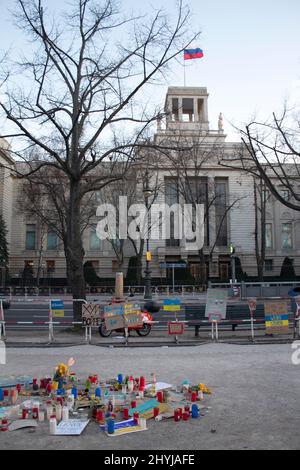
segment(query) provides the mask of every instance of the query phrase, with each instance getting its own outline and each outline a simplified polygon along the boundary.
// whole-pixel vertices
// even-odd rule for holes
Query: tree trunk
[[[68,281],[72,290],[72,295],[74,300],[79,299],[85,300],[86,296],[86,287],[84,275],[84,256],[85,254],[82,243],[80,217],[80,184],[77,182],[71,182],[70,191],[69,212],[67,216],[67,233],[65,251],[66,257]],[[75,301],[73,306],[74,318],[75,321],[81,321],[81,315],[82,303]]]

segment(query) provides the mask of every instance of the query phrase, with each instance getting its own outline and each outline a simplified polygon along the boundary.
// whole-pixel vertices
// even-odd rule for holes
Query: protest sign
[[[205,317],[210,319],[212,321],[218,321],[222,319],[226,319],[227,306],[227,302],[228,294],[227,289],[219,289],[209,288],[207,291],[207,297],[206,306]]]
[[[266,330],[267,334],[279,335],[282,334],[289,334],[289,324],[288,309],[288,305],[286,301],[269,301],[264,303],[265,311],[265,318]]]
[[[100,306],[96,304],[89,303],[87,304],[83,304],[82,307],[82,323],[84,327],[98,327],[100,323]]]
[[[67,421],[61,421],[57,427],[57,429],[55,435],[64,436],[62,435],[69,436],[80,436],[88,424],[90,420],[69,420]]]
[[[60,300],[51,300],[50,303],[50,312],[53,318],[64,318],[64,302]]]
[[[184,333],[184,323],[182,322],[169,322],[168,325],[168,334],[171,335],[183,335]]]

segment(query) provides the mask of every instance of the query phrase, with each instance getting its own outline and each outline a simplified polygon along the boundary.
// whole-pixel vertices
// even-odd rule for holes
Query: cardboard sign
[[[122,315],[107,315],[109,316],[105,316],[105,325],[106,329],[110,331],[111,330],[124,329],[125,327],[125,323],[124,316]]]
[[[60,300],[51,300],[50,303],[50,308],[53,318],[64,318],[64,302]]]
[[[100,323],[100,306],[96,304],[89,303],[87,304],[83,304],[82,307],[82,322],[83,326],[92,327],[98,327]]]
[[[184,333],[184,323],[180,322],[169,322],[168,325],[168,334],[171,335],[183,335]]]
[[[286,301],[271,301],[269,302],[265,302],[264,306],[265,310],[265,318],[266,330],[267,334],[279,335],[282,334],[289,334],[289,322],[288,309],[288,305]]]
[[[163,310],[166,311],[173,312],[182,310],[181,309],[181,303],[180,299],[167,299],[163,301]]]
[[[81,435],[84,430],[89,423],[89,420],[69,420],[67,421],[61,421],[57,427],[57,429],[55,435],[62,436],[77,436]]]
[[[128,328],[133,328],[142,327],[143,323],[141,312],[141,308],[139,304],[116,304],[108,307],[104,307],[104,313],[106,329],[108,330],[112,330]]]
[[[222,319],[226,319],[228,293],[227,289],[219,289],[209,288],[207,291],[207,297],[206,306],[205,317],[211,319],[211,321],[219,321]]]

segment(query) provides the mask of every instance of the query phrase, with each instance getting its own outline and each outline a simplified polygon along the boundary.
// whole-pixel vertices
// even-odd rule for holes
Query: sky
[[[196,86],[207,87],[209,94],[209,117],[211,129],[216,129],[219,112],[223,112],[225,120],[225,131],[228,135],[228,140],[238,140],[231,123],[238,127],[249,121],[255,113],[263,119],[269,117],[273,111],[281,111],[285,99],[293,106],[300,101],[300,0],[252,0],[248,2],[240,0],[215,1],[191,0],[186,2],[191,7],[191,27],[202,32],[197,44],[204,50],[204,59],[188,61],[186,70],[187,86]],[[9,11],[14,5],[14,0],[0,0],[0,51],[10,48],[13,53],[19,53],[24,47],[24,36],[13,24],[12,17]],[[172,0],[144,0],[137,5],[136,0],[124,0],[123,10],[136,14],[149,12],[153,8],[162,8],[171,14],[177,4]],[[159,106],[163,102],[168,86],[183,86],[183,62],[173,62],[170,75],[164,86],[158,88],[154,98]],[[44,0],[45,4],[50,4],[53,8],[62,6],[61,0]]]

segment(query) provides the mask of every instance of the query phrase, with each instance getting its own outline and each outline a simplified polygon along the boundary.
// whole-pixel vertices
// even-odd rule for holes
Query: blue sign
[[[185,263],[160,263],[160,269],[185,269],[187,268],[187,264]]]
[[[181,303],[180,299],[167,299],[163,301],[163,310],[166,311],[180,311],[181,309]]]

